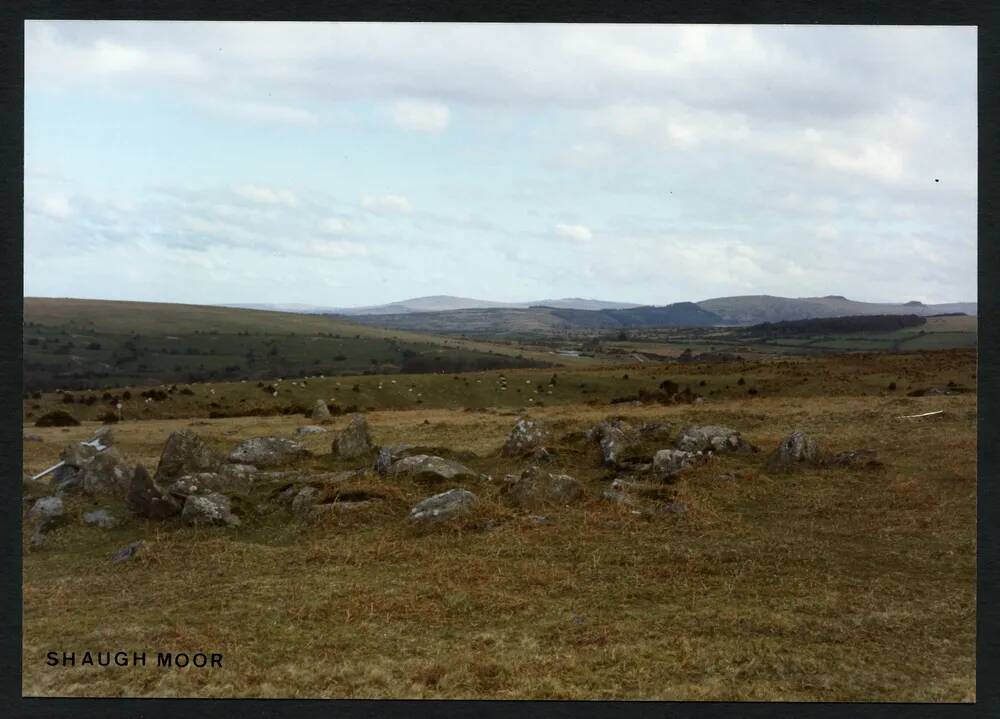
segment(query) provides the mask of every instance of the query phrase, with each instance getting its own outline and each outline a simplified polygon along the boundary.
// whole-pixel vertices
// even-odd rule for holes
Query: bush
[[[70,414],[64,410],[55,410],[42,415],[35,423],[35,427],[60,427],[79,426],[80,422]]]
[[[113,411],[108,411],[98,416],[98,421],[107,424],[117,423],[119,420],[117,413]]]

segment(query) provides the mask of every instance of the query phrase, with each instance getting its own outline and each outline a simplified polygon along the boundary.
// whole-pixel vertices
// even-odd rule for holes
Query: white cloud
[[[28,202],[30,207],[40,213],[56,219],[65,219],[69,217],[74,213],[67,197],[59,194],[46,194]]]
[[[245,199],[261,204],[294,206],[298,205],[298,199],[295,194],[288,190],[270,188],[251,184],[247,184],[234,189],[235,194]]]
[[[332,258],[362,257],[368,255],[368,248],[364,245],[359,243],[346,241],[323,241],[310,243],[306,248],[308,252],[314,253],[325,257]]]
[[[412,208],[410,201],[405,196],[393,195],[373,196],[367,195],[362,198],[362,207],[376,213],[402,213],[409,212]]]
[[[436,102],[431,102],[420,100],[403,100],[395,103],[392,108],[391,115],[395,124],[402,129],[413,132],[422,132],[433,133],[440,132],[448,126],[450,119],[450,112],[446,105]]]
[[[347,223],[343,220],[339,218],[326,218],[320,222],[320,231],[329,234],[342,234],[347,231],[348,227]]]
[[[589,241],[592,237],[592,231],[587,227],[582,225],[562,224],[557,224],[555,228],[556,234],[563,237],[578,241]]]

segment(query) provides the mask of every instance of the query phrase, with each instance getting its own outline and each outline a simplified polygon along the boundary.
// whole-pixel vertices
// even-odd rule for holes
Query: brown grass
[[[110,532],[72,524],[51,534],[47,548],[25,554],[23,691],[32,696],[377,697],[895,701],[975,701],[976,398],[969,394],[941,397],[822,396],[716,400],[684,406],[566,405],[532,410],[564,433],[585,429],[610,413],[669,424],[675,430],[689,423],[725,423],[741,430],[762,453],[719,457],[691,471],[675,488],[688,513],[644,516],[598,498],[609,480],[593,454],[567,446],[552,467],[584,480],[591,498],[580,505],[525,512],[502,506],[495,482],[466,484],[484,500],[472,519],[431,532],[416,532],[404,522],[409,505],[444,488],[370,477],[351,486],[384,493],[389,499],[354,513],[336,513],[310,526],[292,520],[286,510],[262,506],[237,530],[188,528],[133,520]],[[439,445],[476,453],[468,465],[499,478],[525,464],[495,455],[514,419],[510,414],[425,409],[369,413],[375,442]],[[222,651],[222,670],[45,667],[45,651]],[[879,451],[882,469],[804,468],[782,473],[766,470],[765,455],[794,428],[815,433],[832,452],[866,446]],[[193,428],[222,449],[260,433],[290,436],[302,417],[219,419]],[[115,427],[126,459],[154,464],[166,435],[189,421],[161,419]],[[93,433],[90,424],[76,428],[29,429],[46,441],[24,443],[27,471],[51,464],[61,444]],[[147,540],[146,551],[129,564],[110,564],[106,555],[137,537]],[[332,434],[306,438],[319,455],[304,466],[324,470],[346,466],[325,457]],[[926,420],[896,420],[896,416],[944,408],[944,417]],[[935,381],[933,371],[913,366],[922,381]],[[738,475],[734,483],[713,480],[722,472]]]

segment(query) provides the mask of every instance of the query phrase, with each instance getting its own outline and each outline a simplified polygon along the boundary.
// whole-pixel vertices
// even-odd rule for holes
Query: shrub
[[[119,420],[117,413],[113,411],[107,411],[97,417],[98,421],[106,424],[117,423]]]
[[[79,426],[80,422],[70,414],[64,410],[55,410],[42,415],[35,423],[35,427],[60,427]]]

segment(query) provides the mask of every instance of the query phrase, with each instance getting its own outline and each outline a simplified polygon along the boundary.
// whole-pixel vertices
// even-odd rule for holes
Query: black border
[[[993,283],[1000,274],[1000,231],[995,200],[998,165],[1000,54],[996,38],[1000,8],[997,1],[923,0],[845,0],[815,3],[780,0],[680,0],[669,4],[638,0],[616,2],[551,0],[492,2],[485,0],[452,0],[413,2],[402,0],[285,0],[6,0],[0,8],[0,106],[4,120],[0,127],[0,272],[0,411],[4,420],[0,437],[0,577],[0,715],[31,717],[73,716],[98,717],[318,716],[385,717],[481,715],[640,717],[644,716],[833,717],[850,716],[961,717],[1000,716],[1000,642],[997,635],[997,605],[998,491],[993,485],[1000,442],[1000,411],[997,407],[998,328],[992,322],[1000,309]],[[21,554],[19,477],[21,470],[21,328],[23,281],[23,21],[27,19],[218,20],[358,20],[504,22],[692,22],[706,23],[972,25],[979,26],[979,355],[977,699],[976,705],[934,704],[490,701],[452,701],[116,699],[22,699],[20,695],[21,629]]]

